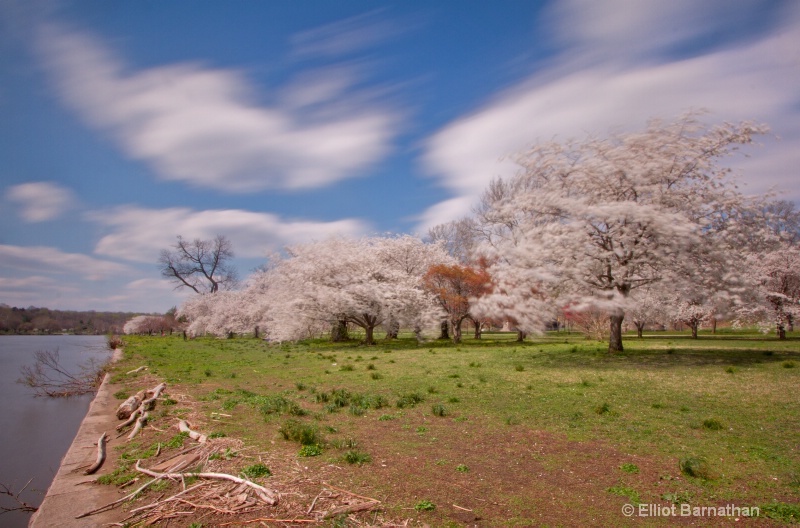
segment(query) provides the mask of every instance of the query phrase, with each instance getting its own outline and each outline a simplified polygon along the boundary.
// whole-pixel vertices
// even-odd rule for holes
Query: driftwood
[[[136,422],[136,424],[129,435],[127,439],[129,441],[131,440],[139,433],[149,417],[149,412],[143,412],[139,417]]]
[[[144,410],[151,410],[155,406],[155,402],[160,395],[166,387],[166,383],[163,382],[147,393],[151,395],[147,399],[143,399],[141,404]]]
[[[137,417],[142,411],[140,406],[132,413],[126,421],[116,426],[116,430],[120,430],[127,426],[132,424],[136,421]]]
[[[104,432],[98,441],[98,450],[97,455],[96,462],[85,471],[85,475],[89,475],[94,473],[101,467],[105,460],[106,456],[106,446],[107,436],[105,432]]]
[[[205,443],[207,440],[207,436],[203,434],[197,432],[190,429],[186,421],[184,420],[180,420],[178,426],[179,430],[182,432],[188,433],[189,437],[201,443]]]
[[[141,404],[141,399],[134,395],[125,400],[118,408],[116,412],[117,419],[123,420],[128,419]]]
[[[117,505],[132,499],[134,498],[145,489],[162,478],[160,476],[149,481],[131,493],[113,502],[77,516],[74,518],[78,519],[112,509]]]
[[[226,480],[247,486],[252,489],[261,500],[272,506],[276,505],[279,500],[279,495],[275,492],[248,480],[224,473],[208,473],[204,472],[196,473],[191,472],[185,473],[159,473],[140,467],[140,461],[137,461],[134,469],[146,475],[158,478],[183,479],[193,477],[207,479],[213,479]]]
[[[135,369],[127,372],[126,375],[137,373],[141,371],[146,370],[147,368],[146,366],[142,366],[140,367]]]

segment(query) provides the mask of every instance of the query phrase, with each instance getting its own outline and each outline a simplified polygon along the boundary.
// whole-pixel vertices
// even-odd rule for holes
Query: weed
[[[699,478],[706,480],[712,480],[712,475],[711,470],[705,458],[701,457],[688,457],[679,461],[679,467],[682,473],[688,476]]]
[[[170,406],[175,405],[179,402],[176,402],[178,401],[168,397],[161,402],[164,406]]]
[[[515,370],[519,372],[521,372],[525,370],[525,367],[522,365],[519,364],[515,366]]]
[[[349,413],[354,416],[363,416],[367,411],[365,408],[358,405],[351,405],[349,408]]]
[[[482,365],[481,363],[475,362],[470,362],[469,365],[469,367],[476,368],[483,366]]]
[[[637,465],[630,463],[623,463],[619,468],[624,472],[634,474],[639,473],[639,468]]]
[[[517,425],[521,422],[520,421],[516,416],[512,415],[507,417],[506,417],[505,421],[506,425],[512,426]]]
[[[640,498],[638,492],[630,488],[621,485],[617,485],[607,489],[608,492],[618,495],[623,496],[628,498],[632,504],[636,505],[640,503]]]
[[[447,416],[448,412],[445,407],[441,403],[437,403],[432,406],[432,411],[433,415],[440,417],[444,417]]]
[[[726,373],[733,374],[737,372],[737,370],[735,367],[731,366],[730,366],[725,369],[725,371]]]
[[[290,419],[283,423],[279,430],[284,439],[292,441],[296,441],[303,445],[312,445],[321,443],[319,433],[316,427],[296,420]]]
[[[353,365],[349,364],[345,364],[340,367],[340,371],[346,371],[344,372],[354,371],[355,369],[355,367]]]
[[[416,432],[419,434],[423,434],[428,431],[428,428],[424,426],[420,426],[416,428]]]
[[[377,419],[380,421],[388,421],[393,420],[396,418],[392,415],[388,414],[383,414]]]
[[[796,367],[796,363],[793,361],[785,361],[781,364],[783,368],[787,368],[787,369]]]
[[[469,469],[467,465],[464,464],[460,464],[456,466],[455,470],[459,472],[464,473],[469,472]]]
[[[597,406],[594,408],[594,412],[599,415],[609,414],[610,410],[610,406],[606,403],[602,403],[604,404]]]
[[[304,457],[311,457],[318,456],[322,454],[322,448],[318,445],[306,445],[302,446],[297,456]]]
[[[422,500],[417,503],[414,507],[415,510],[419,512],[426,511],[432,511],[436,509],[436,505],[427,500]]]
[[[376,370],[376,368],[374,364],[371,363],[367,365],[366,369],[369,370]]]
[[[371,456],[367,453],[361,451],[355,450],[348,450],[343,456],[343,460],[349,464],[360,465],[371,462]]]
[[[172,437],[172,438],[164,444],[164,447],[171,448],[179,448],[183,446],[183,440],[188,437],[188,433],[182,432]]]
[[[383,379],[383,375],[377,372],[373,372],[372,374],[371,372],[371,378],[374,380],[378,380]]]
[[[480,375],[479,374],[478,379],[481,383],[485,383],[489,380],[488,379],[485,375]]]
[[[792,524],[800,522],[800,505],[796,504],[790,504],[775,502],[760,506],[760,511],[767,517],[773,519]]]
[[[449,403],[459,403],[460,401],[461,400],[457,397],[450,397],[448,400]]]
[[[271,471],[267,466],[262,463],[257,463],[252,465],[248,466],[242,470],[242,474],[249,478],[249,479],[262,478],[271,476]]]
[[[307,388],[306,385],[302,382],[297,382],[295,385],[295,386],[298,391],[303,391]]]
[[[266,416],[272,414],[287,414],[295,416],[303,416],[307,414],[307,412],[295,402],[287,399],[281,396],[268,396],[266,397],[260,397],[255,399],[260,403],[259,411]]]
[[[397,400],[396,406],[399,408],[413,407],[418,404],[424,401],[424,398],[420,394],[416,393],[409,393],[402,396]]]
[[[724,429],[724,425],[718,420],[714,418],[710,418],[703,421],[703,427],[706,429],[716,431]]]
[[[204,373],[206,377],[210,377],[214,374],[213,373],[210,369],[206,369],[205,368]]]
[[[666,405],[662,403],[654,403],[650,406],[654,409],[662,409],[666,408]]]
[[[677,505],[682,504],[689,503],[691,499],[691,495],[687,492],[669,492],[661,495],[661,499]]]
[[[438,393],[438,389],[436,387],[430,386],[429,386],[427,390],[428,393],[430,394],[434,394]]]
[[[352,438],[347,438],[345,439],[338,439],[331,442],[331,446],[337,449],[355,449],[358,445],[357,441]]]
[[[592,384],[589,380],[583,379],[582,378],[580,385],[584,387],[589,387],[593,386],[593,382]]]
[[[119,400],[125,400],[130,396],[128,392],[125,390],[122,390],[118,391],[113,394],[114,398],[115,398]]]

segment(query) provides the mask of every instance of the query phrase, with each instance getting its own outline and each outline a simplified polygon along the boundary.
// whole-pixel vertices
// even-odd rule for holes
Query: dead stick
[[[205,481],[192,487],[182,491],[166,499],[144,506],[131,510],[130,511],[131,514],[148,509],[154,508],[174,500],[178,497],[194,490],[207,484]]]
[[[163,477],[157,477],[150,481],[145,484],[133,492],[126,496],[113,502],[101,507],[91,511],[87,512],[76,517],[78,519],[85,517],[111,509],[117,505],[121,503],[134,498],[142,491],[155,482],[161,479]]]
[[[180,478],[191,477],[226,480],[231,481],[252,488],[259,497],[265,502],[273,506],[278,503],[277,493],[251,481],[223,473],[159,473],[140,467],[138,460],[134,468],[138,471],[150,476],[162,478]]]
[[[197,432],[190,429],[186,421],[184,420],[179,420],[178,428],[182,432],[188,433],[189,437],[201,443],[205,443],[207,440],[207,436],[203,434]]]
[[[370,510],[380,504],[380,501],[374,501],[373,501],[344,506],[331,510],[324,515],[323,519],[328,519],[341,514],[346,514]]]
[[[473,511],[473,510],[458,506],[459,505],[453,504],[452,506],[460,510],[471,512]]]
[[[218,526],[225,526],[250,524],[260,522],[267,522],[294,523],[320,523],[316,520],[296,519],[288,519],[266,518],[259,518],[245,521],[234,521],[221,524]]]
[[[127,372],[126,375],[130,374],[137,373],[143,370],[146,370],[147,368],[146,366],[142,366],[138,368]]]
[[[133,411],[128,419],[124,422],[116,426],[116,430],[118,431],[131,424],[134,423],[137,417],[142,411],[142,406],[140,405],[137,409]]]
[[[382,502],[377,499],[369,497],[358,495],[354,493],[338,488],[323,481],[323,485],[337,490],[355,497],[363,499],[380,503],[380,502]]]
[[[106,449],[105,449],[107,437],[106,433],[104,432],[98,441],[98,450],[96,462],[84,472],[86,476],[92,474],[95,472],[101,467],[105,460],[106,456]]]

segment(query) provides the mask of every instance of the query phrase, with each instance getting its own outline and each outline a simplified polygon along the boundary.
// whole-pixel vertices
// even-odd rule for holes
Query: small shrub
[[[781,364],[783,368],[787,368],[787,369],[796,367],[796,363],[793,361],[785,361]]]
[[[297,382],[295,385],[297,390],[299,391],[303,391],[307,388],[305,384],[302,382]]]
[[[433,415],[440,417],[445,417],[448,413],[443,404],[437,403],[432,406],[432,411]]]
[[[706,429],[716,431],[724,429],[724,425],[717,419],[711,418],[712,419],[707,419],[703,421],[703,427]]]
[[[736,373],[737,369],[735,367],[731,366],[730,366],[725,369],[726,374],[727,373],[732,374]]]
[[[423,500],[418,502],[414,507],[415,510],[419,512],[424,511],[432,511],[436,509],[436,505],[427,500]]]
[[[306,445],[302,446],[298,454],[301,457],[311,457],[318,456],[322,454],[322,448],[318,445]]]
[[[290,419],[280,426],[279,431],[285,440],[296,441],[304,445],[312,445],[321,443],[319,433],[316,427],[296,420]]]
[[[709,480],[712,478],[711,470],[706,460],[702,457],[689,457],[679,461],[679,467],[682,473],[688,476]]]
[[[271,476],[271,471],[267,466],[262,463],[258,463],[247,467],[242,470],[242,474],[249,478],[249,479],[262,478]]]
[[[340,371],[344,371],[346,372],[355,370],[355,368],[353,365],[349,364],[345,364],[340,367]]]
[[[367,365],[366,369],[369,370],[376,370],[376,369],[375,365],[370,363],[370,364]]]
[[[343,456],[343,460],[350,464],[364,465],[363,464],[371,462],[371,456],[367,453],[361,451],[355,450],[348,450]]]
[[[396,418],[392,415],[388,414],[383,414],[377,419],[380,421],[388,421],[393,420]]]
[[[469,472],[469,469],[467,465],[464,464],[460,464],[456,466],[455,470],[459,472],[464,473]]]
[[[363,416],[367,412],[365,408],[358,405],[351,405],[349,408],[349,413],[354,416]]]
[[[205,368],[204,373],[206,377],[210,377],[214,374],[213,373],[210,369],[206,369]]]
[[[416,393],[410,393],[400,397],[395,405],[399,408],[413,407],[418,404],[424,401],[424,398],[420,394]]]
[[[521,372],[525,370],[525,367],[523,365],[519,365],[519,364],[515,366],[515,370],[519,372]]]
[[[340,439],[334,440],[331,444],[334,448],[339,449],[355,449],[358,445],[357,441],[352,438],[348,438],[344,439]]]
[[[637,465],[630,463],[623,463],[620,467],[620,468],[623,472],[635,474],[635,473],[639,473],[639,469]]]
[[[378,380],[383,379],[383,375],[377,372],[373,372],[372,374],[371,372],[371,378],[374,380]]]
[[[448,400],[449,403],[459,403],[460,401],[461,400],[457,397],[450,397]]]

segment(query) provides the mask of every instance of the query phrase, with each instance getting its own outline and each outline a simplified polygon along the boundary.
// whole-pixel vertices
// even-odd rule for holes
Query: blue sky
[[[642,128],[650,117],[671,119],[690,109],[705,109],[707,122],[752,120],[770,125],[773,134],[730,162],[750,194],[778,188],[780,197],[800,203],[800,3],[789,1],[562,1],[341,1],[303,0],[258,2],[186,1],[0,1],[0,304],[83,310],[164,311],[186,298],[158,275],[157,253],[175,242],[175,236],[209,238],[222,233],[232,239],[243,276],[285,245],[340,234],[350,236],[390,232],[424,234],[428,227],[466,215],[492,177],[513,174],[514,166],[505,158],[535,142]]]

